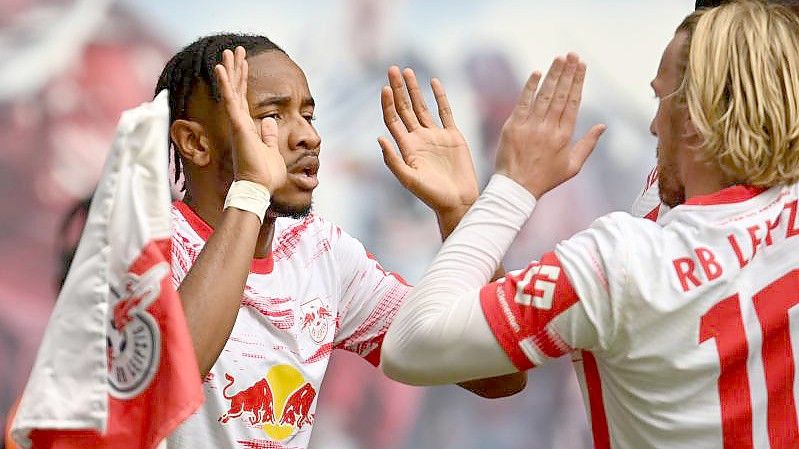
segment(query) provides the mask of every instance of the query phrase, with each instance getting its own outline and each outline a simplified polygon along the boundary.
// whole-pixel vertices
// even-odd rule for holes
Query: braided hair
[[[169,93],[169,115],[170,125],[176,120],[188,118],[188,110],[191,96],[199,81],[204,82],[209,88],[212,99],[218,103],[221,99],[217,82],[214,72],[214,67],[222,62],[222,54],[225,49],[233,50],[238,46],[242,46],[246,50],[248,58],[268,51],[276,51],[286,54],[282,49],[265,36],[225,33],[202,37],[184,48],[170,59],[164,68],[160,76],[155,89],[155,95],[165,88]],[[182,163],[180,153],[176,144],[170,139],[175,169],[175,183],[180,179]]]

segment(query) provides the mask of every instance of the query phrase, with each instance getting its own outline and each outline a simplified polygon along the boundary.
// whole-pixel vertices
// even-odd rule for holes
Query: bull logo
[[[315,343],[319,344],[323,343],[328,334],[330,328],[330,324],[333,320],[333,316],[328,307],[323,303],[321,299],[317,297],[302,304],[301,307],[303,319],[302,320],[302,331],[306,332]]]
[[[305,423],[312,424],[313,420],[313,416],[310,411],[312,405],[316,395],[316,391],[310,383],[305,383],[302,387],[294,392],[288,399],[285,404],[280,422],[280,424],[296,425],[300,429]]]
[[[160,332],[154,317],[146,310],[161,296],[161,284],[169,273],[169,266],[165,261],[152,266],[140,275],[132,272],[127,273],[120,286],[111,285],[109,303],[109,315],[107,323],[107,363],[110,392],[113,396],[122,399],[128,399],[136,396],[149,386],[153,378],[159,362],[160,352]]]
[[[224,398],[230,401],[229,411],[219,418],[219,422],[223,423],[227,423],[230,418],[238,418],[244,413],[250,413],[249,421],[251,425],[256,425],[260,423],[274,422],[273,399],[270,387],[266,379],[261,379],[251,386],[229,397],[226,391],[235,383],[235,378],[231,375],[226,373],[225,377],[228,383],[223,390],[223,394]]]
[[[276,365],[269,369],[266,376],[234,394],[228,394],[236,379],[226,372],[225,377],[228,383],[223,390],[223,397],[231,402],[228,411],[217,419],[221,424],[227,424],[232,418],[244,419],[251,425],[260,427],[274,441],[286,441],[302,428],[312,425],[314,420],[314,403],[317,393],[315,388],[297,369],[290,365]]]

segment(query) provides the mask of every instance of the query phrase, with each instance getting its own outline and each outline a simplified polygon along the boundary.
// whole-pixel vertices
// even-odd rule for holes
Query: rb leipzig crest
[[[319,344],[323,343],[328,334],[332,322],[334,318],[328,306],[322,302],[321,298],[318,297],[306,302],[301,305],[302,318],[302,331],[308,334],[315,343]]]
[[[119,287],[110,286],[112,297],[109,303],[109,318],[107,324],[107,343],[108,377],[111,395],[120,399],[128,399],[136,396],[150,385],[158,366],[161,348],[159,327],[155,319],[147,310],[161,294],[161,282],[169,273],[169,265],[164,261],[153,266],[140,275],[129,272]]]

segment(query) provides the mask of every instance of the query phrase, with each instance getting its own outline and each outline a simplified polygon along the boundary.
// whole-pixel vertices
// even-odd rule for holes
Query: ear
[[[170,136],[184,160],[189,161],[198,166],[203,167],[208,165],[211,160],[208,141],[204,127],[199,123],[195,121],[179,119],[174,121],[170,127]]]

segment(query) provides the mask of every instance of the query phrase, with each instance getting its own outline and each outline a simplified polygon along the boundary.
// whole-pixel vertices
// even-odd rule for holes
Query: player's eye
[[[265,113],[260,115],[255,119],[261,120],[265,118],[272,118],[277,121],[281,120],[281,115],[277,112],[271,112],[269,113]]]

